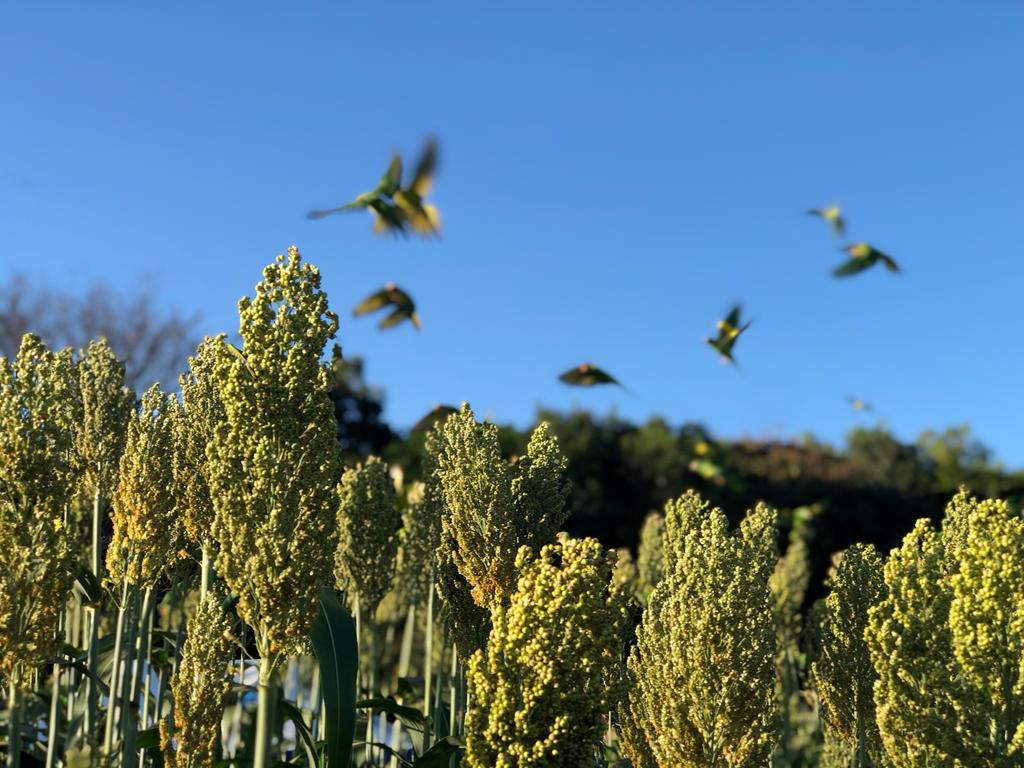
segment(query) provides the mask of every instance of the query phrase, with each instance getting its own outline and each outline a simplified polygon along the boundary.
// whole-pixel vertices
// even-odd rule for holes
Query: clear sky
[[[201,331],[236,330],[236,299],[252,290],[263,266],[293,243],[322,270],[346,354],[365,356],[369,381],[386,389],[388,421],[406,427],[438,402],[470,401],[479,414],[525,426],[539,405],[704,422],[719,436],[791,437],[809,431],[835,442],[857,423],[883,422],[908,440],[924,429],[966,423],[1012,467],[1024,464],[1020,319],[1024,185],[1024,3],[872,0],[872,2],[175,3],[157,12],[153,4],[6,2],[0,17],[0,277],[16,270],[67,289],[101,280],[129,291],[148,278],[163,302],[202,312]],[[307,222],[306,210],[338,204],[377,182],[393,150],[414,156],[427,133],[439,136],[443,157],[434,196],[444,215],[439,242],[374,238],[369,214]],[[899,277],[876,270],[842,282],[830,277],[841,242],[802,210],[835,201],[846,209],[850,238],[870,241],[902,263]],[[416,298],[425,327],[377,332],[375,318],[352,319],[349,308],[391,279]],[[740,369],[723,367],[702,339],[735,300],[755,321],[736,349]],[[556,381],[557,373],[586,359],[605,367],[631,390],[573,390]],[[850,393],[874,403],[878,415],[857,417],[845,402]]]

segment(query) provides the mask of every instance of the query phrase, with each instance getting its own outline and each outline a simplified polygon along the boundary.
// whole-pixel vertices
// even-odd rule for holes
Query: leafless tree
[[[176,388],[178,373],[184,368],[187,356],[194,351],[197,335],[194,329],[198,315],[186,315],[176,309],[160,310],[151,291],[143,290],[131,296],[119,295],[100,282],[80,295],[34,284],[23,275],[14,275],[4,284],[0,284],[0,355],[11,357],[17,353],[23,335],[28,332],[35,333],[53,348],[71,347],[77,351],[85,347],[90,340],[105,338],[116,355],[126,362],[126,380],[138,393],[157,380],[167,389]]]

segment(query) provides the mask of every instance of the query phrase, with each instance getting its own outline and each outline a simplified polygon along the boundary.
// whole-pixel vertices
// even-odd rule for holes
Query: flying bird
[[[837,235],[842,235],[845,229],[845,221],[841,215],[840,207],[837,204],[827,208],[815,208],[807,210],[806,214],[820,217],[829,223],[833,231]]]
[[[732,351],[739,337],[750,325],[749,320],[745,325],[740,326],[740,317],[741,309],[739,305],[735,305],[724,320],[717,322],[718,336],[714,338],[705,338],[705,342],[717,351],[725,363],[735,363]]]
[[[411,432],[427,431],[438,424],[442,424],[450,415],[458,412],[458,409],[450,405],[438,404],[429,412],[412,426]]]
[[[420,234],[436,234],[440,228],[440,215],[437,207],[424,201],[429,191],[436,171],[437,159],[437,141],[428,139],[417,163],[413,178],[407,186],[402,186],[402,158],[397,154],[393,155],[387,170],[374,189],[360,194],[350,202],[335,208],[310,211],[306,216],[311,219],[319,219],[333,214],[356,210],[369,209],[374,217],[373,230],[378,234],[385,232],[406,235],[409,229]]]
[[[880,261],[888,271],[899,273],[900,269],[896,262],[888,255],[863,242],[859,242],[842,248],[851,258],[836,268],[833,273],[835,277],[844,277],[860,273],[872,267]]]
[[[378,325],[381,330],[393,327],[404,320],[409,320],[418,331],[421,327],[421,321],[416,311],[414,302],[409,294],[397,287],[395,283],[389,282],[385,287],[366,298],[354,308],[353,315],[357,317],[387,307],[393,307],[393,311],[382,319]]]
[[[374,189],[357,195],[352,201],[336,208],[315,210],[308,212],[307,218],[314,220],[323,218],[332,214],[369,208],[379,213],[375,206],[386,208],[393,205],[385,199],[394,195],[400,189],[402,172],[402,160],[398,154],[393,154],[391,161],[386,171]]]
[[[621,383],[608,373],[593,364],[583,363],[563,373],[558,377],[560,381],[572,386],[589,387],[597,385],[610,384],[622,387]]]

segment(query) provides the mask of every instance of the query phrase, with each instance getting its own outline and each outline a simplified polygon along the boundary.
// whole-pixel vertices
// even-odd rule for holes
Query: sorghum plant
[[[519,578],[508,604],[496,607],[486,653],[479,649],[470,659],[468,673],[470,707],[466,722],[467,759],[472,768],[580,768],[591,765],[603,728],[602,716],[615,706],[621,694],[621,650],[629,601],[628,591],[611,579],[616,557],[593,539],[569,540],[544,546],[537,556],[527,546],[520,549],[516,563]]]
[[[74,582],[78,539],[74,517],[69,512],[78,477],[73,450],[73,431],[80,418],[81,406],[71,351],[50,352],[37,336],[25,335],[15,361],[0,357],[0,574],[0,668],[9,686],[8,761],[13,767],[20,764],[21,701],[27,676],[58,651],[58,623]]]
[[[174,421],[174,450],[172,456],[172,469],[175,485],[175,493],[186,536],[191,543],[199,547],[202,559],[201,589],[204,594],[211,581],[211,564],[216,555],[216,541],[214,537],[214,511],[210,489],[212,481],[210,463],[207,457],[207,446],[211,443],[216,426],[225,421],[226,413],[217,391],[216,362],[220,356],[229,354],[223,335],[204,339],[188,362],[189,370],[179,377],[183,410]]]
[[[812,676],[820,703],[820,713],[824,728],[830,739],[846,741],[852,747],[854,764],[858,768],[882,762],[881,742],[876,721],[873,691],[876,677],[865,638],[869,609],[880,602],[885,593],[881,559],[872,545],[855,544],[841,554],[829,582],[830,592],[823,602],[819,628],[819,655],[812,667]]]
[[[398,540],[396,534],[401,521],[394,486],[386,464],[378,458],[371,456],[367,461],[345,470],[338,489],[339,503],[337,516],[339,535],[335,566],[336,580],[339,588],[346,590],[350,597],[358,602],[359,608],[367,617],[373,617],[380,602],[391,583]]]
[[[735,531],[730,531],[725,515],[690,492],[666,507],[666,549],[670,566],[652,594],[637,632],[637,643],[629,657],[632,691],[619,716],[635,721],[627,726],[644,733],[649,751],[660,768],[685,765],[712,768],[741,768],[766,765],[778,739],[779,724],[776,712],[775,664],[778,650],[769,582],[777,561],[775,512],[761,505],[748,514]],[[645,758],[634,742],[626,751],[642,762]]]
[[[130,415],[124,450],[120,460],[118,481],[112,502],[113,538],[108,548],[106,562],[110,580],[115,585],[129,584],[145,589],[152,589],[164,572],[183,556],[184,532],[175,501],[171,468],[173,449],[172,423],[179,407],[176,397],[162,393],[159,385],[155,384],[143,394],[141,408]]]
[[[221,721],[230,684],[227,671],[233,647],[230,635],[233,623],[223,609],[224,596],[215,589],[210,589],[202,599],[189,623],[179,668],[173,684],[175,730],[173,736],[167,732],[165,723],[161,722],[161,743],[166,764],[175,768],[212,768],[221,732]]]
[[[282,661],[306,646],[309,629],[318,609],[319,588],[332,583],[336,544],[337,480],[341,470],[332,405],[327,393],[328,375],[321,358],[325,344],[337,332],[338,318],[328,308],[326,295],[320,288],[320,273],[313,265],[303,264],[296,247],[265,269],[254,298],[244,297],[239,303],[241,350],[217,357],[213,371],[225,410],[224,421],[214,428],[208,448],[215,537],[219,544],[215,567],[233,595],[238,595],[237,613],[252,628],[260,660],[260,706],[255,760],[259,768],[269,764],[272,679]]]

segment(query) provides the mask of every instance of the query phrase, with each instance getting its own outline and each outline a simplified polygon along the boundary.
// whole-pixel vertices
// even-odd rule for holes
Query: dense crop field
[[[838,766],[1013,766],[1024,762],[1024,522],[1006,503],[956,493],[939,525],[923,519],[890,554],[857,543],[834,557],[826,597],[805,609],[810,573],[806,529],[785,525],[768,505],[725,513],[689,490],[646,519],[636,554],[565,533],[570,514],[567,460],[552,429],[543,422],[511,461],[502,451],[497,426],[479,421],[469,406],[439,413],[425,433],[422,479],[411,483],[377,456],[346,467],[339,447],[324,352],[339,328],[315,269],[294,248],[266,268],[252,295],[239,302],[239,345],[222,336],[204,339],[188,362],[177,392],[131,392],[124,384],[124,367],[102,340],[77,353],[51,350],[27,334],[15,359],[0,359],[0,665],[4,682],[2,731],[10,766],[468,766],[472,768]]]

